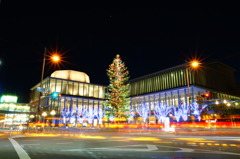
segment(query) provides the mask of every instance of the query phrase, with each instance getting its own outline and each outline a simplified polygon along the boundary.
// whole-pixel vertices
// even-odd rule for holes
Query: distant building
[[[28,122],[30,111],[30,107],[28,103],[17,103],[18,96],[4,95],[2,95],[0,99],[0,127],[6,127],[10,126],[15,125],[27,124]]]

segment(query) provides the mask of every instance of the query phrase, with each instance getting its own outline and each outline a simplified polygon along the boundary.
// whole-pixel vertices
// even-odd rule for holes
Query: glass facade
[[[30,112],[30,108],[29,104],[15,103],[0,103],[0,111],[13,112],[24,112],[28,113]]]
[[[189,105],[193,102],[199,97],[207,90],[205,89],[194,86],[191,86],[190,89],[190,93],[193,98],[189,98],[188,93],[188,89],[187,87],[183,87],[175,89],[171,89],[169,90],[151,93],[137,96],[131,97],[131,105],[132,109],[136,110],[135,108],[139,106],[140,106],[141,103],[146,102],[149,106],[150,110],[153,111],[154,106],[152,105],[161,103],[164,105],[166,105],[178,107],[180,104]],[[225,100],[239,99],[239,97],[226,94],[217,92],[216,91],[212,91],[211,93],[212,99],[210,100],[217,101],[226,99]]]
[[[220,102],[224,100],[228,101],[234,99],[239,99],[239,97],[235,95],[231,95],[224,92],[228,92],[233,89],[236,85],[234,77],[234,69],[230,68],[230,67],[218,62],[208,64],[202,69],[194,70],[185,64],[164,70],[151,74],[131,80],[130,81],[130,87],[131,105],[132,111],[138,114],[137,110],[143,103],[147,106],[150,113],[148,117],[153,117],[154,107],[156,105],[161,105],[168,106],[177,108],[181,105],[189,106],[194,102],[200,100],[207,100],[215,103],[216,101]],[[209,92],[211,96],[207,99],[202,98],[201,97],[205,92]]]
[[[38,90],[39,84],[32,88],[31,101],[30,100],[31,107],[31,111],[36,112],[39,106],[41,112],[45,111],[49,114],[47,115],[51,117],[50,112],[54,109],[56,112],[58,117],[63,118],[57,122],[66,124],[69,123],[74,125],[82,123],[82,115],[89,115],[89,110],[96,113],[99,109],[103,109],[103,103],[105,96],[106,86],[98,85],[90,83],[87,83],[69,80],[49,77],[44,80],[42,85],[45,91],[40,97],[40,93]],[[50,95],[54,92],[59,92],[62,96],[55,98]],[[39,104],[39,99],[41,100]]]
[[[29,118],[30,108],[29,104],[19,103],[0,103],[0,125],[3,127],[11,125],[27,124]]]
[[[131,86],[131,96],[135,96],[148,93],[161,91],[179,87],[186,86],[187,85],[186,74],[187,73],[185,67],[176,67],[176,68],[164,70],[164,71],[159,72],[145,76],[131,80],[130,82]],[[190,73],[189,79],[189,83],[192,84],[193,82],[193,77]]]
[[[61,117],[63,119],[57,122],[59,123],[62,124],[72,124],[74,125],[83,123],[83,116],[86,116],[88,112],[88,110],[91,110],[96,113],[95,114],[100,110],[98,109],[103,109],[103,100],[86,98],[82,98],[70,96],[64,96],[57,98],[47,97],[44,99],[49,101],[48,102],[49,106],[45,106],[41,107],[41,111],[48,112],[49,117],[52,110],[55,110],[57,114],[56,115],[57,117]]]
[[[87,97],[100,99],[104,99],[105,97],[105,92],[106,86],[99,85],[88,83],[81,82],[68,80],[50,77],[49,77],[44,80],[43,79],[42,87],[45,91],[45,95],[48,95],[54,92],[59,92],[63,95],[69,95],[83,97]],[[31,91],[31,99],[30,103],[32,103],[35,101],[39,100],[39,94],[40,92],[36,89],[40,86],[40,82],[39,84],[32,88]]]
[[[181,87],[189,85],[193,85],[222,92],[227,92],[234,89],[236,87],[236,83],[234,77],[234,69],[231,68],[221,63],[215,62],[217,63],[211,63],[207,65],[203,66],[203,69],[194,70],[186,66],[186,64],[178,66],[164,70],[151,74],[131,80],[130,82],[131,86],[131,92],[130,96],[135,96],[155,92]]]
[[[188,106],[199,99],[204,92],[210,92],[211,96],[207,100],[215,101],[226,100],[239,99],[239,96],[231,95],[227,92],[236,86],[234,75],[234,69],[230,68],[230,67],[218,62],[214,62],[203,66],[203,69],[194,70],[185,64],[167,69],[141,77],[131,80],[130,81],[130,93],[131,105],[130,103],[131,113],[137,114],[137,108],[144,102],[149,108],[150,113],[149,117],[153,117],[154,105],[158,105],[160,104],[177,108],[181,105],[185,105]],[[99,117],[98,116],[99,111],[104,111],[103,103],[105,99],[105,92],[107,91],[107,87],[105,86],[89,83],[63,79],[53,77],[49,77],[43,80],[42,87],[44,91],[41,96],[38,90],[40,83],[35,86],[31,89],[31,98],[30,102],[31,106],[31,111],[36,112],[39,107],[41,111],[47,111],[49,117],[52,110],[56,111],[58,116],[64,119],[60,122],[75,124],[81,123],[84,115],[86,119]],[[63,95],[61,97],[53,98],[50,94],[57,91]]]

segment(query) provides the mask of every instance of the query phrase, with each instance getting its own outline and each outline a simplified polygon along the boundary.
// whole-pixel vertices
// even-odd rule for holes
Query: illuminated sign
[[[0,99],[0,102],[3,103],[17,103],[17,101],[18,97],[16,96],[6,95],[2,95]]]

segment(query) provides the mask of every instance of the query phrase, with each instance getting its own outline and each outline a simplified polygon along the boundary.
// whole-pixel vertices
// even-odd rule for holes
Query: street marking
[[[22,135],[18,135],[17,136],[13,136],[10,138],[14,139],[12,138],[17,138],[26,137]]]
[[[193,152],[194,150],[193,149],[185,148],[179,148],[182,149],[176,152]]]
[[[30,146],[37,145],[41,145],[39,144],[20,144],[23,146]]]
[[[158,150],[158,149],[155,145],[127,145],[125,146],[108,147],[96,148],[78,149],[60,150],[63,151],[88,151],[86,152],[93,151],[113,151],[139,151],[143,152],[150,151],[154,153],[155,151],[156,153],[163,152],[172,152],[189,153],[194,153],[199,154],[203,153],[210,154],[218,154],[235,155],[240,155],[239,153],[226,152],[220,151],[202,150],[186,148],[170,146],[159,146],[158,144],[158,147],[173,148],[177,148],[180,150],[172,150],[162,151]],[[147,146],[147,148],[145,147]]]
[[[66,142],[64,143],[55,143],[58,144],[70,144],[74,142]]]
[[[98,159],[97,155],[96,155],[92,152],[88,152],[90,151],[86,152],[90,155],[91,155],[92,158],[97,159]]]
[[[79,149],[75,149],[63,150],[60,151],[153,151],[158,150],[158,149],[156,145],[128,145],[126,146],[107,147],[97,148]]]
[[[158,150],[158,148],[154,145],[147,145],[148,150],[151,151]]]
[[[41,141],[39,140],[21,140],[24,141]]]
[[[17,142],[13,139],[12,138],[8,138],[9,140],[12,144],[18,155],[20,159],[31,159],[26,152],[18,143],[19,142]]]

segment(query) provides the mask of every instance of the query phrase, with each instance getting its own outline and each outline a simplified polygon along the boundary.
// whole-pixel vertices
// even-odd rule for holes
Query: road
[[[161,158],[166,159],[203,159],[201,158],[208,159],[225,159],[227,158],[236,159],[240,158],[240,137],[214,136],[175,136],[174,134],[164,135],[155,135],[148,133],[126,133],[118,132],[110,133],[112,132],[104,133],[89,133],[84,133],[65,134],[51,133],[41,133],[37,134],[33,133],[27,133],[23,135],[17,135],[9,137],[7,133],[0,133],[0,159],[16,159],[20,157],[27,159],[77,159],[75,158],[87,159],[91,158],[94,159],[140,159],[157,159]]]

